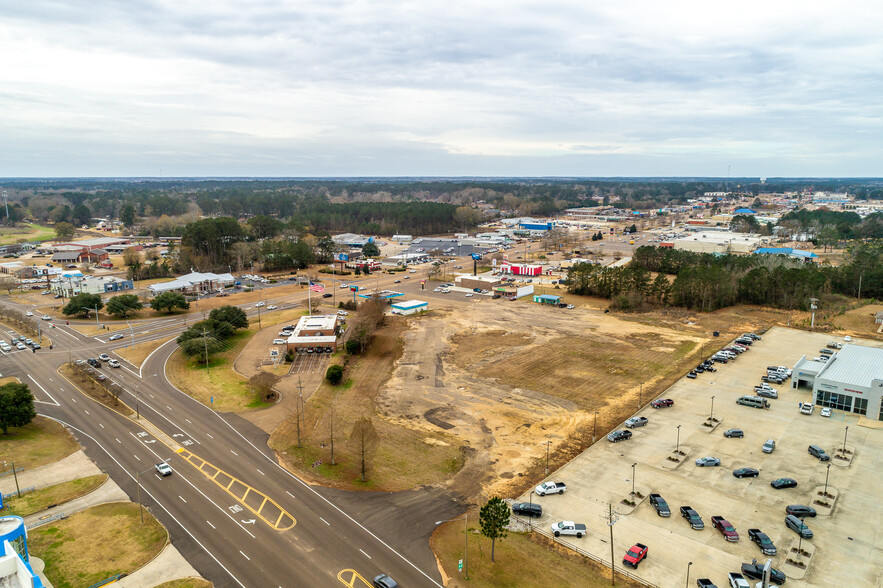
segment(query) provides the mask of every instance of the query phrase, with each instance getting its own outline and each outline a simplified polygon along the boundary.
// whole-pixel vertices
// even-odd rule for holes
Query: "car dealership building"
[[[826,361],[808,360],[805,355],[795,365],[792,371],[792,388],[811,387],[814,404],[866,416],[871,419],[883,421],[883,349],[853,344],[845,344],[842,349],[836,352]]]

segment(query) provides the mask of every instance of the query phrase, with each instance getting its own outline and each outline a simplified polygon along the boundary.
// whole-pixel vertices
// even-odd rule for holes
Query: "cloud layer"
[[[312,1],[252,0],[93,0],[88,3],[31,0],[4,6],[0,23],[0,108],[0,176],[252,175],[289,176],[409,175],[726,175],[728,165],[737,176],[880,176],[883,157],[883,8],[878,2],[746,1],[737,5],[688,1],[548,2],[335,0]]]

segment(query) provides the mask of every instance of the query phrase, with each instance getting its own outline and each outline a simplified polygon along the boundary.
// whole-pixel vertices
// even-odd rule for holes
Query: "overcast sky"
[[[883,176],[883,5],[880,1],[748,0],[737,2],[630,0],[519,1],[257,0],[9,0],[0,5],[0,176],[431,176],[728,176],[798,176]]]

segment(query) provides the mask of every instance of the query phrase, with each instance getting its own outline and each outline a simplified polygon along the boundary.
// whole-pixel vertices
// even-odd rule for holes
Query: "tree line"
[[[883,298],[883,241],[856,242],[847,250],[847,260],[840,266],[804,262],[779,255],[716,255],[645,246],[638,248],[629,264],[623,267],[602,267],[590,264],[577,264],[569,270],[566,284],[570,293],[597,296],[613,300],[615,308],[634,309],[648,303],[678,306],[700,311],[711,311],[737,304],[755,304],[787,309],[808,309],[811,299],[833,294],[852,297]]]

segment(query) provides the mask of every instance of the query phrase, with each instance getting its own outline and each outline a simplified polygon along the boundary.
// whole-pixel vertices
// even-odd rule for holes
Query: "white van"
[[[742,405],[758,408],[765,408],[769,406],[769,403],[763,398],[756,396],[749,396],[741,396],[737,399],[736,403]]]

